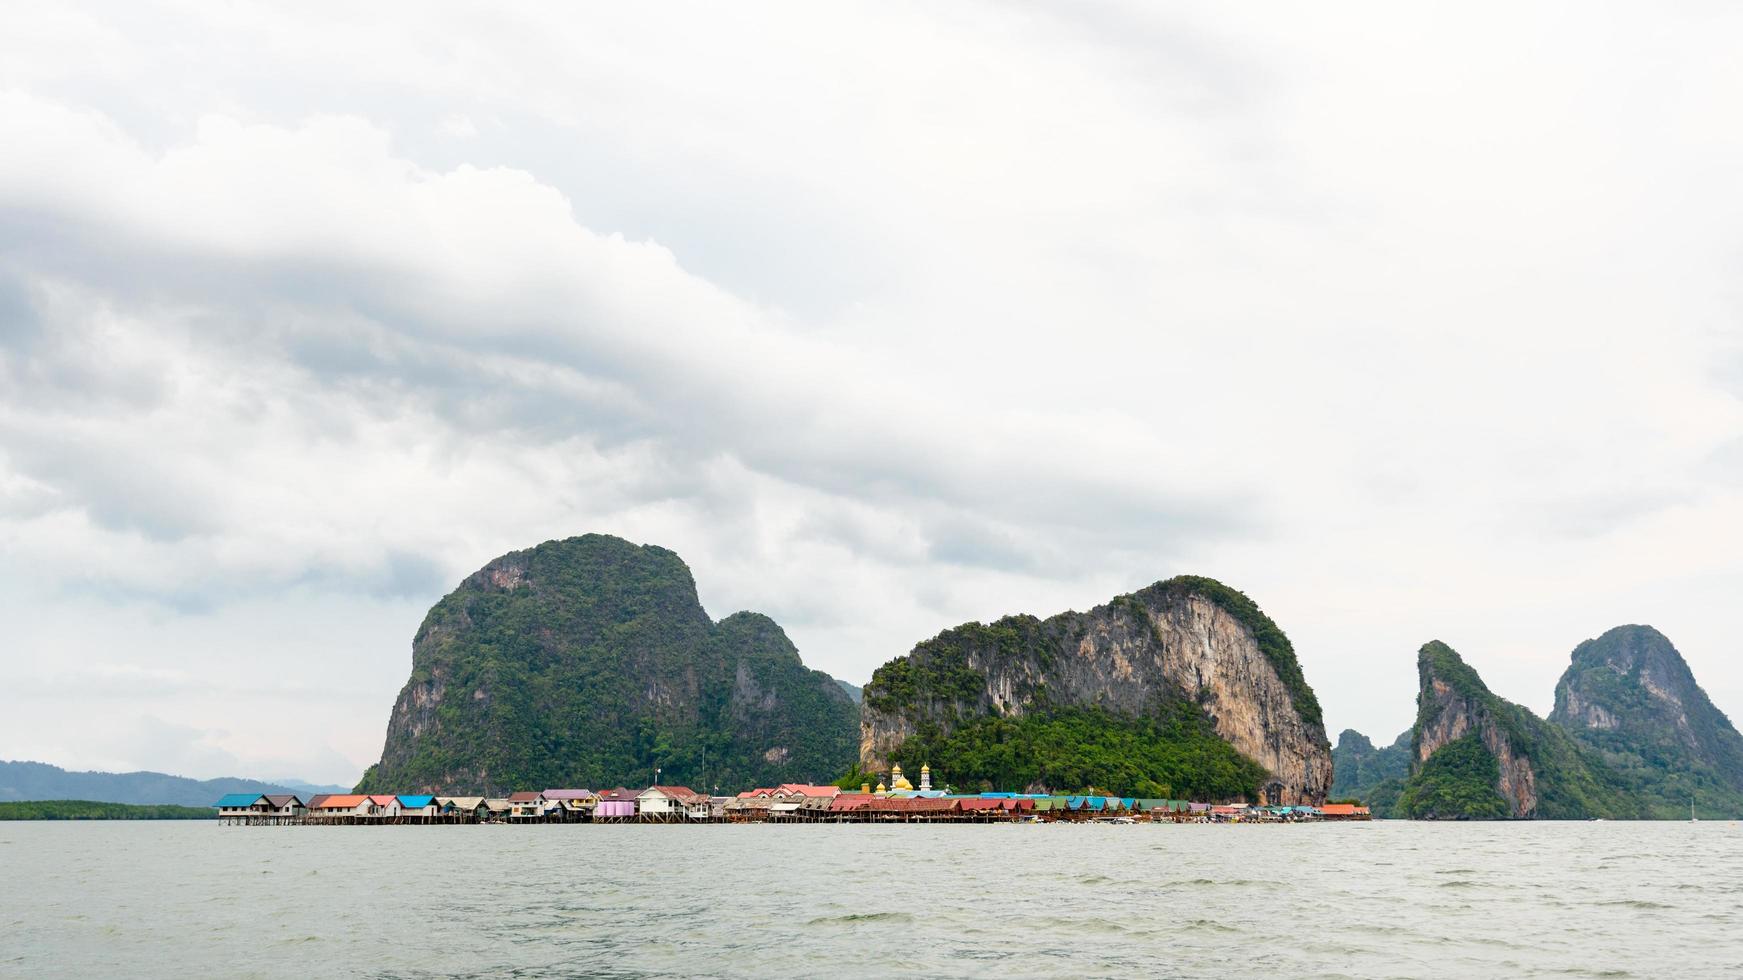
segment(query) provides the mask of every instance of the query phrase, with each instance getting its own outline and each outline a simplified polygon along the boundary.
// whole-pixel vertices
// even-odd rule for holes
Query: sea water
[[[0,974],[23,976],[263,977],[736,976],[1470,976],[1743,977],[1743,823],[1616,823],[1027,826],[848,825],[228,828],[204,822],[0,823]]]

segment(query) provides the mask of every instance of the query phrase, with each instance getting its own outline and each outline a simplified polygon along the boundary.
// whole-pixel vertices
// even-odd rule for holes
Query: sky
[[[687,560],[711,616],[749,608],[775,617],[811,665],[856,683],[915,643],[963,621],[1085,608],[1176,573],[1208,574],[1247,592],[1288,632],[1333,732],[1351,726],[1387,742],[1414,717],[1415,649],[1433,637],[1454,645],[1498,693],[1544,713],[1574,645],[1620,623],[1650,622],[1672,638],[1721,709],[1743,716],[1743,126],[1743,10],[1734,5],[980,3],[563,5],[130,3],[0,4],[0,757],[68,766],[349,782],[376,758],[423,612],[467,574],[503,552],[592,531],[665,546]]]

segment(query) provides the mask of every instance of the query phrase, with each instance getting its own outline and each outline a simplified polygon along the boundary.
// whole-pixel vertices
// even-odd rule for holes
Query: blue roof
[[[252,806],[263,798],[261,794],[235,793],[225,795],[212,806],[219,808],[243,808]]]
[[[397,798],[401,806],[407,808],[420,808],[432,805],[434,801],[434,797],[430,795],[402,795]]]

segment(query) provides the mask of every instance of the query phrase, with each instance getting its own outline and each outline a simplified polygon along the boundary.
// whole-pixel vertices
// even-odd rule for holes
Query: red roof
[[[381,806],[386,806],[394,804],[398,798],[393,795],[372,795],[368,797],[372,803]]]
[[[542,795],[540,792],[532,791],[524,791],[511,794],[508,798],[508,802],[512,804],[519,803],[529,803],[540,802]]]
[[[783,793],[801,795],[807,797],[825,797],[832,798],[841,793],[840,787],[803,784],[782,784],[777,791]]]
[[[353,809],[369,798],[361,795],[329,795],[322,800],[321,808],[328,809]]]
[[[1367,812],[1367,807],[1359,807],[1354,804],[1344,803],[1327,803],[1320,808],[1323,815],[1336,816],[1351,816]]]
[[[938,798],[879,798],[867,807],[874,812],[931,813],[955,812],[961,800]]]
[[[879,798],[871,794],[849,793],[840,793],[832,799],[829,809],[833,812],[844,812],[862,808],[875,801]]]
[[[640,793],[623,787],[618,787],[600,794],[600,800],[605,801],[634,801]]]

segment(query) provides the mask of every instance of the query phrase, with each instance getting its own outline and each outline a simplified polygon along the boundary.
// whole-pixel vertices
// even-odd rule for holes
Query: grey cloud
[[[119,531],[135,532],[163,542],[214,532],[224,526],[220,505],[202,484],[185,472],[161,447],[135,444],[67,430],[36,430],[0,425],[10,463],[25,475],[51,487],[59,505],[82,508],[98,525]]]
[[[633,358],[600,327],[578,331],[551,331],[556,320],[523,320],[528,314],[503,312],[513,331],[474,338],[464,330],[472,309],[436,312],[454,321],[433,334],[429,309],[397,298],[422,292],[396,276],[372,277],[334,257],[255,260],[154,250],[123,253],[114,241],[82,265],[100,289],[120,289],[115,301],[141,302],[139,267],[162,267],[147,293],[160,302],[172,287],[208,310],[195,325],[204,339],[233,346],[237,358],[257,356],[276,345],[321,385],[367,382],[382,385],[382,397],[422,399],[461,430],[484,433],[514,430],[536,443],[581,434],[605,447],[654,438],[699,460],[725,452],[770,475],[844,496],[896,501],[945,500],[962,509],[996,511],[1041,527],[1119,527],[1122,535],[1181,542],[1252,530],[1253,501],[1231,494],[1196,501],[1160,488],[1146,493],[1077,477],[1054,460],[978,445],[975,463],[958,459],[945,433],[976,440],[973,430],[944,419],[945,432],[907,432],[873,422],[849,442],[816,429],[810,398],[788,402],[781,392],[748,391],[728,373],[698,374],[699,366]],[[149,486],[139,496],[99,501],[99,518],[166,534],[200,529],[157,510],[183,496],[175,489],[154,507]],[[486,362],[494,358],[575,370],[573,386],[527,383]],[[570,309],[550,313],[572,323],[606,319],[604,312]]]
[[[11,276],[0,275],[0,352],[23,349],[38,342],[40,337],[40,321],[34,306],[17,279]]]

